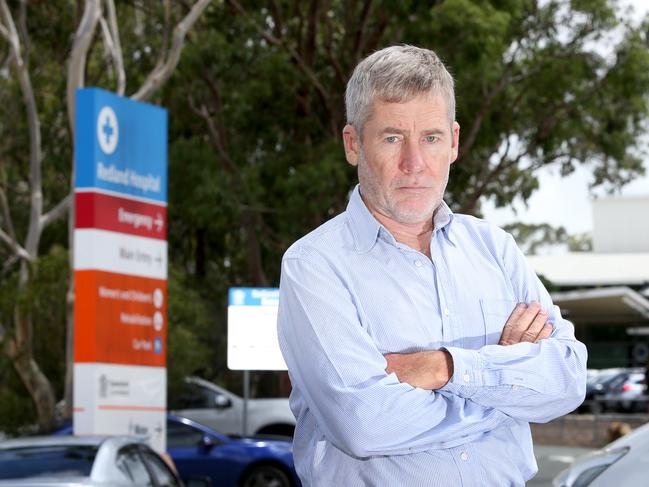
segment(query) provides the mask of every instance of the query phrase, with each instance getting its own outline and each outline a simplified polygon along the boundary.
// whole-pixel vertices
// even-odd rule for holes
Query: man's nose
[[[400,170],[405,173],[416,173],[421,171],[424,169],[425,165],[420,145],[418,141],[408,141],[403,147],[400,164]]]

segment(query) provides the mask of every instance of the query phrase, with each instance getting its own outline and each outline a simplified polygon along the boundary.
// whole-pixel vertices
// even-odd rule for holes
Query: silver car
[[[211,382],[195,377],[187,377],[185,381],[183,393],[177,397],[170,397],[170,408],[174,413],[205,425],[224,434],[243,434],[243,420],[244,400],[231,392]],[[255,399],[249,399],[246,434],[284,436],[293,436],[295,424],[295,418],[289,406],[289,400],[285,398]]]
[[[51,436],[23,438],[0,442],[0,486],[63,486],[67,487],[80,486],[93,486],[130,487],[137,486],[166,487],[182,487],[183,483],[176,474],[156,452],[139,440],[128,437],[98,437]]]
[[[553,481],[553,487],[607,487],[614,486],[633,487],[648,486],[649,458],[647,452],[649,448],[649,424],[645,424],[630,433],[611,443],[602,449],[588,454],[578,459],[569,467],[557,475]]]

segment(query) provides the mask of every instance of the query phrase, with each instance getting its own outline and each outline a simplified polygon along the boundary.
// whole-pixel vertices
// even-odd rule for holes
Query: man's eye
[[[425,137],[425,141],[429,143],[433,143],[437,141],[438,139],[438,137],[434,135],[429,135]]]
[[[389,136],[385,138],[385,141],[391,144],[398,142],[398,137],[396,136]]]

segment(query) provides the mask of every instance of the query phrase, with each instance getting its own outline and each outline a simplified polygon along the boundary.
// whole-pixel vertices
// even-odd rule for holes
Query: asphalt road
[[[527,483],[527,487],[550,487],[552,484],[552,479],[562,470],[574,462],[576,458],[592,450],[588,448],[567,447],[557,446],[547,446],[535,445],[534,449],[539,471],[535,477]]]

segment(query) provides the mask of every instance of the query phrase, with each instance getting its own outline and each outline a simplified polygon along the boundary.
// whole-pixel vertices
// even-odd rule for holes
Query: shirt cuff
[[[476,392],[478,387],[484,385],[484,367],[478,350],[472,350],[455,347],[444,347],[441,349],[446,351],[452,356],[454,373],[449,381],[441,390],[450,392],[464,398],[469,398]]]

